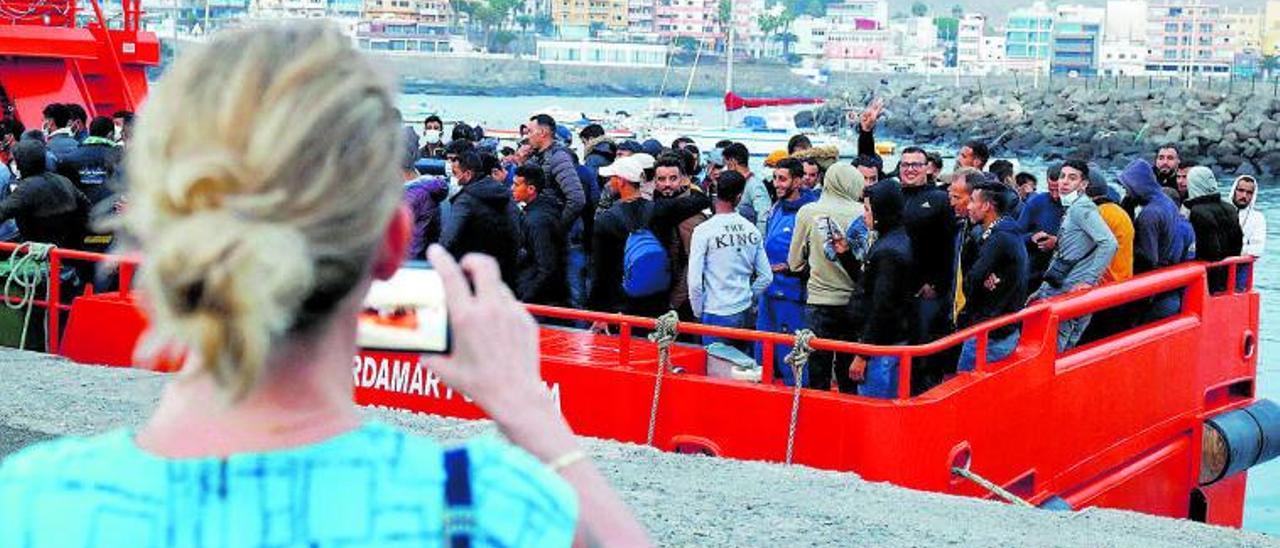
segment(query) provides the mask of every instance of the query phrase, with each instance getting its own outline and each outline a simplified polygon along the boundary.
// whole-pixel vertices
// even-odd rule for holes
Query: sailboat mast
[[[726,53],[727,59],[727,67],[725,96],[732,92],[733,88],[734,38],[735,40],[734,17],[732,3],[729,10],[728,31],[728,37]],[[726,128],[730,126],[730,114],[726,107],[724,114],[724,124]]]

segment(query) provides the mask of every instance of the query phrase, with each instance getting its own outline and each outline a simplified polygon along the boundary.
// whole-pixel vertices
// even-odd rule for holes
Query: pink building
[[[682,37],[694,38],[713,48],[716,41],[722,39],[721,27],[718,22],[719,0],[656,0],[653,17],[654,29],[664,41]]]

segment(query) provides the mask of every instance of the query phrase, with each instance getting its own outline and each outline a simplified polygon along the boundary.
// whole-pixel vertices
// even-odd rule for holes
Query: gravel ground
[[[914,491],[860,480],[856,475],[769,464],[670,454],[639,446],[587,438],[587,449],[662,546],[742,546],[765,545],[812,546],[917,546],[951,544],[986,546],[1215,546],[1280,546],[1280,539],[1252,533],[1119,511],[1090,509],[1082,512],[1060,513],[1018,508],[998,503]],[[52,435],[83,435],[140,423],[158,397],[166,377],[143,371],[79,366],[45,355],[0,349],[0,456]],[[440,439],[453,440],[494,431],[486,421],[464,421],[383,409],[367,409],[367,416]]]

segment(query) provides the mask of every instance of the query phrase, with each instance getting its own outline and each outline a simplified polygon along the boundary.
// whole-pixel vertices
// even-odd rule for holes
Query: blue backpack
[[[630,232],[625,243],[623,257],[623,290],[628,297],[635,298],[647,297],[666,291],[670,288],[671,272],[669,261],[665,248],[656,237],[648,225],[650,209],[646,209],[644,222]]]

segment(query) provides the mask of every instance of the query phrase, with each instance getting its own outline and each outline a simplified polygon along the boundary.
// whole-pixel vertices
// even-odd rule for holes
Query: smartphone
[[[448,354],[451,349],[451,332],[443,284],[438,273],[426,261],[410,261],[387,280],[374,282],[364,302],[358,324],[358,345],[364,349],[439,354]]]
[[[837,227],[830,217],[822,217],[825,224],[826,234],[828,240],[834,239],[837,236],[842,234],[841,230]]]

